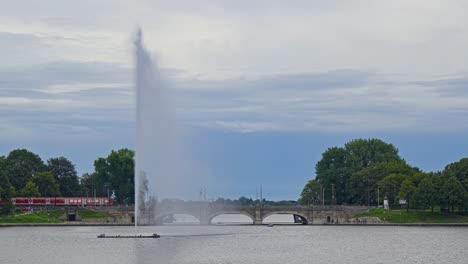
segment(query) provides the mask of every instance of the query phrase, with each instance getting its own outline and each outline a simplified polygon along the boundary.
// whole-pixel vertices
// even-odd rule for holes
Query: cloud
[[[266,76],[252,80],[236,79],[220,81],[199,80],[185,81],[182,85],[178,97],[182,114],[193,125],[201,124],[206,127],[243,132],[282,131],[324,131],[328,132],[383,131],[417,131],[421,129],[432,131],[466,129],[467,119],[464,114],[468,111],[467,101],[468,95],[459,92],[457,97],[440,97],[441,91],[451,91],[449,86],[419,83],[409,80],[395,80],[390,76],[378,73],[348,70],[337,70],[323,73],[309,73]]]
[[[46,62],[40,55],[44,54],[57,60],[88,61],[94,60],[130,65],[132,61],[131,34],[139,24],[145,29],[145,39],[150,49],[157,50],[164,67],[181,69],[192,75],[198,75],[210,79],[247,75],[251,76],[319,72],[341,69],[369,70],[391,74],[403,74],[432,76],[436,74],[450,74],[468,71],[463,55],[468,44],[468,21],[464,11],[468,8],[467,2],[462,0],[436,1],[412,1],[398,0],[379,3],[369,0],[345,1],[341,0],[323,1],[298,0],[293,2],[277,1],[191,1],[82,1],[71,4],[53,0],[38,4],[34,1],[4,3],[0,12],[0,31],[33,36],[38,45],[44,44],[51,48],[45,52],[34,52],[27,57]],[[25,3],[30,7],[24,9]]]
[[[353,132],[358,131],[389,131],[393,130],[414,131],[421,129],[434,131],[466,129],[466,119],[468,94],[463,91],[464,77],[424,82],[402,79],[395,81],[392,77],[378,72],[346,69],[307,73],[266,75],[258,77],[210,80],[190,77],[180,70],[164,69],[163,74],[176,95],[179,124],[188,128],[222,130],[245,132],[285,131]],[[131,69],[114,64],[63,61],[0,72],[0,109],[3,121],[25,131],[29,129],[49,131],[51,127],[68,134],[76,128],[84,128],[80,131],[95,131],[94,136],[106,130],[123,126],[132,127],[134,120],[134,102]],[[439,96],[445,93],[450,93],[457,96]],[[36,124],[49,124],[48,128]]]
[[[432,87],[436,88],[439,93],[443,96],[458,97],[462,96],[464,97],[468,96],[468,76],[456,76],[452,77],[439,78],[434,80],[426,81],[419,81],[415,83],[425,86]]]
[[[132,33],[138,23],[145,31],[145,42],[150,49],[157,50],[156,56],[176,94],[179,123],[184,126],[206,129],[232,130],[242,132],[283,131],[345,131],[442,129],[453,130],[466,128],[468,69],[464,56],[468,40],[466,2],[455,0],[442,3],[400,0],[376,4],[371,0],[296,1],[292,4],[281,1],[196,1],[145,1],[133,2],[104,0],[99,2],[87,0],[73,4],[52,0],[39,3],[29,1],[30,8],[24,8],[24,3],[6,2],[0,11],[0,112],[0,120],[14,127],[27,130],[37,126],[37,122],[49,123],[59,131],[69,126],[90,128],[98,133],[112,127],[132,127],[134,109],[132,61]]]
[[[130,83],[132,74],[130,69],[106,63],[67,61],[60,61],[39,65],[33,65],[25,67],[17,67],[6,70],[0,70],[0,121],[2,125],[0,134],[5,138],[9,138],[13,141],[19,143],[27,141],[56,142],[60,140],[72,140],[76,141],[91,140],[105,140],[110,133],[117,134],[114,130],[127,131],[133,121],[133,91]]]
[[[38,61],[47,59],[47,54],[49,50],[49,46],[40,38],[34,35],[30,34],[25,34],[5,32],[0,32],[0,57],[2,61],[0,65],[0,69],[4,68],[8,68],[30,64]]]

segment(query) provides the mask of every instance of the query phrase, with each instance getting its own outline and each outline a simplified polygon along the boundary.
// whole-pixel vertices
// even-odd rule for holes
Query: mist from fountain
[[[136,144],[135,167],[135,226],[139,223],[142,211],[146,207],[149,200],[149,194],[153,194],[161,197],[170,197],[172,194],[170,192],[177,189],[178,178],[179,173],[177,164],[181,162],[178,156],[177,135],[175,121],[175,105],[173,96],[165,81],[162,76],[156,61],[152,59],[150,53],[143,47],[142,31],[138,30],[135,42],[135,57],[136,67],[135,72],[136,94]]]

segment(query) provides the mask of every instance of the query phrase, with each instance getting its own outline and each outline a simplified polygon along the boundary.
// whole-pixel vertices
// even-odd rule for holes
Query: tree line
[[[86,173],[79,177],[74,164],[68,159],[64,157],[60,157],[50,158],[45,162],[36,154],[26,149],[14,149],[6,156],[0,156],[0,199],[8,200],[12,197],[18,196],[27,197],[57,197],[61,196],[70,197],[87,196],[85,197],[96,196],[105,197],[103,196],[112,195],[118,203],[134,203],[134,152],[128,149],[113,150],[107,157],[101,157],[94,161],[94,167],[95,169],[93,173]]]
[[[379,139],[355,139],[347,143],[342,147],[332,147],[327,149],[315,166],[316,177],[308,182],[303,189],[299,201],[302,204],[371,205],[381,205],[384,197],[386,197],[391,207],[398,207],[401,200],[405,200],[408,208],[431,209],[438,207],[451,211],[457,209],[462,210],[468,208],[468,158],[464,158],[456,162],[447,165],[442,172],[424,172],[418,168],[410,165],[400,156],[396,147]]]
[[[274,201],[268,200],[264,198],[260,199],[256,199],[248,198],[244,196],[242,196],[237,199],[232,199],[224,198],[220,197],[213,201],[212,202],[213,205],[228,206],[261,206],[259,205],[266,206],[294,206],[298,204],[298,202],[293,200],[288,200]]]

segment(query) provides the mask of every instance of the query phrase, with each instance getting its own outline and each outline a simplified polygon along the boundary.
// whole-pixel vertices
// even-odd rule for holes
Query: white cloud
[[[156,50],[165,67],[182,69],[191,74],[213,79],[237,76],[306,72],[319,72],[344,68],[366,70],[374,70],[388,74],[434,75],[468,71],[463,55],[468,44],[468,19],[464,11],[468,9],[468,2],[461,0],[407,1],[403,0],[379,2],[369,0],[349,1],[336,0],[332,1],[191,1],[83,1],[72,3],[50,0],[39,3],[35,1],[5,2],[0,13],[0,31],[33,35],[52,48],[47,54],[59,57],[63,60],[88,61],[93,60],[131,65],[132,61],[131,33],[138,24],[144,27],[149,48]]]
[[[133,119],[132,68],[133,63],[131,34],[138,24],[144,27],[147,46],[155,51],[161,65],[169,82],[176,89],[180,123],[190,126],[246,132],[265,131],[345,131],[443,129],[449,130],[466,129],[468,108],[466,49],[468,45],[468,19],[464,11],[468,9],[466,1],[405,1],[377,2],[368,0],[350,1],[202,1],[87,1],[73,3],[51,0],[47,1],[11,1],[3,3],[0,12],[0,101],[1,121],[11,124],[12,130],[20,122],[30,124],[41,120],[62,129],[67,125],[78,127],[96,127],[98,122],[130,126]],[[20,130],[25,131],[33,126],[24,125]]]
[[[96,89],[108,89],[106,88],[115,89],[129,90],[125,87],[129,87],[132,85],[128,83],[75,83],[73,84],[56,84],[50,85],[42,89],[38,89],[35,91],[52,94],[70,93],[74,93]]]

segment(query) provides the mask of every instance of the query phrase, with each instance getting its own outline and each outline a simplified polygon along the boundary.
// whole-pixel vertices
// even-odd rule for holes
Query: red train
[[[10,199],[14,205],[21,206],[84,206],[88,205],[92,206],[99,205],[113,205],[113,199],[105,197],[15,197]],[[0,201],[0,204],[5,203],[5,201]]]

